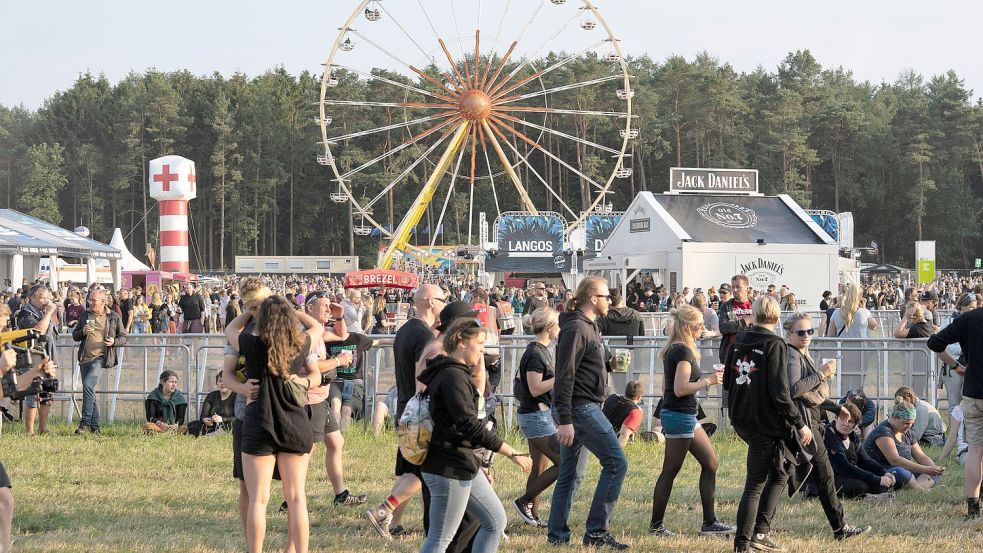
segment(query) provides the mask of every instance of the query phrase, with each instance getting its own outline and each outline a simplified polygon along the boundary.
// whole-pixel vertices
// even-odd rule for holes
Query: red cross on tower
[[[169,173],[169,164],[164,164],[162,167],[162,173],[154,175],[153,178],[154,182],[162,182],[162,191],[167,192],[170,190],[170,183],[178,180],[180,176],[176,173]],[[193,177],[190,182],[194,182]]]
[[[189,172],[188,179],[189,184],[190,182],[190,189],[191,193],[195,193],[196,181],[196,177],[194,171],[194,167],[192,166]],[[166,172],[166,165],[165,170]]]

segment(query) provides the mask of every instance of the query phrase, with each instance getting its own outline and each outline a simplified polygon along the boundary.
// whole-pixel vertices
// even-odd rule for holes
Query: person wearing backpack
[[[479,461],[469,450],[482,447],[507,457],[528,474],[532,464],[528,455],[518,453],[485,426],[485,421],[478,418],[478,392],[471,380],[472,367],[482,363],[486,330],[475,319],[460,319],[451,324],[443,336],[444,351],[449,353],[430,360],[418,380],[426,386],[434,429],[426,456],[421,467],[422,476],[430,492],[430,527],[420,553],[442,552],[447,549],[466,511],[480,521],[481,527],[474,541],[473,553],[490,553],[497,550],[507,522],[504,508],[486,476],[479,469]]]

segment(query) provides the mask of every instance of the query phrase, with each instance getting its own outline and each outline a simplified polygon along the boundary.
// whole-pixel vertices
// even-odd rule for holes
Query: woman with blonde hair
[[[529,445],[532,467],[526,486],[524,495],[514,501],[514,506],[525,523],[533,526],[542,527],[547,526],[539,517],[539,495],[553,484],[558,476],[560,459],[559,444],[556,439],[556,428],[551,414],[553,386],[555,382],[554,357],[548,346],[559,336],[558,312],[551,309],[539,309],[523,318],[523,329],[535,335],[535,339],[529,343],[520,361],[513,384],[514,393],[519,402],[518,411],[519,428]],[[552,463],[548,470],[547,463]]]
[[[372,317],[373,319],[372,334],[388,334],[393,324],[389,319],[386,310],[386,301],[384,296],[380,295],[373,300],[371,308]]]
[[[830,318],[835,330],[837,337],[850,338],[869,338],[869,331],[877,330],[877,322],[866,308],[860,306],[862,294],[859,286],[855,284],[849,284],[846,289],[843,303],[832,314]]]
[[[709,377],[702,377],[699,363],[700,355],[696,341],[704,332],[704,316],[697,308],[683,304],[672,311],[672,329],[665,346],[659,351],[664,363],[664,396],[661,418],[666,445],[663,467],[653,493],[653,509],[649,532],[664,537],[679,537],[664,526],[664,517],[674,482],[689,452],[701,465],[699,488],[703,512],[701,534],[725,536],[734,533],[734,528],[718,521],[715,512],[715,484],[719,458],[705,431],[697,421],[698,405],[697,393],[721,383],[722,367],[710,373]]]

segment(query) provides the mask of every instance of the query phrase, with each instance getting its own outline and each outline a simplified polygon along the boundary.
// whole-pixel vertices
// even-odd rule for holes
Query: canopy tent
[[[119,250],[121,254],[121,265],[123,271],[151,271],[152,269],[137,258],[130,252],[125,244],[120,227],[113,230],[115,231],[109,245]]]
[[[863,268],[859,271],[864,274],[888,274],[899,275],[903,273],[911,272],[911,270],[888,264],[880,264]]]
[[[0,209],[0,271],[16,290],[25,279],[25,275],[35,275],[40,271],[42,258],[48,258],[49,282],[52,287],[57,287],[59,280],[58,269],[58,257],[84,258],[87,264],[86,283],[96,282],[96,259],[109,260],[113,275],[113,281],[117,288],[121,280],[120,271],[121,252],[116,248],[11,209]]]
[[[382,287],[406,289],[416,289],[419,285],[419,279],[416,274],[392,270],[382,269],[373,269],[369,270],[357,271],[347,273],[345,277],[345,288],[369,288]]]
[[[838,245],[790,196],[745,196],[721,194],[656,194],[644,192],[637,195],[595,259],[585,261],[584,266],[588,271],[604,271],[624,289],[631,280],[643,271],[651,272],[654,284],[666,285],[672,293],[685,288],[706,287],[729,281],[734,274],[742,274],[748,277],[751,287],[762,291],[770,285],[790,285],[802,308],[816,308],[824,290],[833,289],[838,280]]]

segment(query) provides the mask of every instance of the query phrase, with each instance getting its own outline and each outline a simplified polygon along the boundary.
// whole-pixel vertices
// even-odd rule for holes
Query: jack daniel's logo
[[[699,207],[698,212],[707,220],[720,226],[728,228],[751,228],[756,226],[757,220],[756,214],[752,209],[734,204],[722,202],[713,202]]]
[[[760,257],[755,260],[745,263],[739,265],[740,273],[748,277],[751,287],[757,289],[763,289],[772,284],[776,284],[776,280],[784,273],[784,264],[766,260]]]

